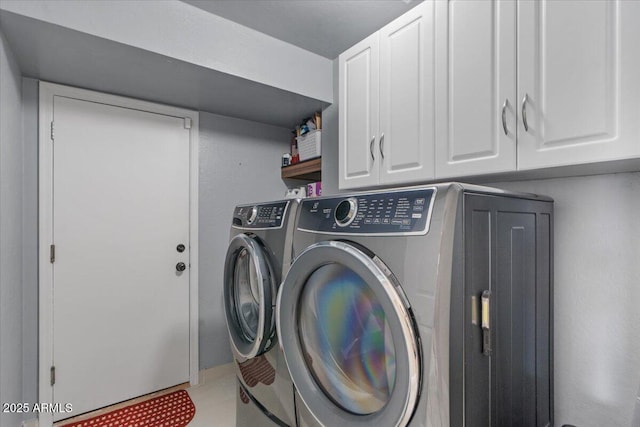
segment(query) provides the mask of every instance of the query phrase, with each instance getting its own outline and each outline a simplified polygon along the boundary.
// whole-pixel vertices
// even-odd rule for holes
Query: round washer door
[[[291,377],[300,396],[317,421],[326,426],[349,425],[369,425],[404,426],[410,421],[418,401],[421,384],[421,350],[419,338],[410,308],[390,270],[375,256],[371,256],[352,244],[340,241],[329,241],[315,244],[306,249],[295,261],[280,288],[277,304],[277,325],[279,338]]]
[[[246,359],[255,357],[266,351],[271,347],[275,330],[275,324],[273,311],[276,293],[276,278],[266,250],[257,237],[240,233],[231,240],[226,256],[224,272],[224,294],[226,319],[232,345],[238,354]]]

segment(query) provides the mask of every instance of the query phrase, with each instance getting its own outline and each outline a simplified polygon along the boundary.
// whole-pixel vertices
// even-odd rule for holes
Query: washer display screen
[[[349,412],[360,415],[372,414],[382,409],[390,399],[396,379],[396,356],[388,321],[381,305],[370,286],[354,271],[336,262],[319,267],[309,276],[302,291],[298,314],[299,336],[307,366],[317,384],[332,401]]]

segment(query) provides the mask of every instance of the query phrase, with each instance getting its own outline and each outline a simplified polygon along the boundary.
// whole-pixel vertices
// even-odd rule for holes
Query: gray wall
[[[554,289],[555,425],[572,424],[582,427],[640,427],[640,405],[637,398],[640,386],[640,308],[640,176],[639,172],[607,175],[489,184],[501,188],[549,195],[555,199],[555,280]]]
[[[339,88],[338,84],[339,62],[337,57],[333,62],[333,98],[335,102],[324,110],[322,114],[323,129],[322,130],[322,195],[329,195],[336,194],[339,192],[338,188],[339,168],[338,162],[339,116]]]
[[[22,392],[22,248],[22,148],[21,73],[3,34],[0,29],[0,380],[0,402],[21,402],[23,397]],[[14,414],[0,413],[0,426],[5,427],[20,425],[22,414]]]
[[[229,235],[233,209],[237,204],[282,199],[286,188],[280,176],[281,155],[289,150],[290,130],[278,127],[201,112],[200,118],[199,245],[200,253],[199,257],[200,367],[204,369],[232,361],[224,314],[222,285],[224,261]]]
[[[22,130],[23,158],[23,252],[22,288],[23,308],[22,314],[23,322],[23,356],[22,360],[23,376],[23,401],[33,403],[38,402],[38,251],[38,84],[38,80],[22,78],[22,100],[23,126]],[[31,414],[27,414],[25,418],[36,418]]]

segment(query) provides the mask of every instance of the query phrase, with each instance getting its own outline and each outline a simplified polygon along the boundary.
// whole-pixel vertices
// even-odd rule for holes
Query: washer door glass
[[[236,352],[244,358],[252,358],[269,349],[275,332],[275,322],[273,310],[275,299],[277,281],[266,250],[261,242],[255,235],[238,234],[230,242],[225,263],[224,291],[226,319],[232,345]]]
[[[260,293],[257,274],[256,272],[255,261],[251,259],[252,256],[246,248],[242,248],[238,254],[236,260],[233,278],[233,293],[239,322],[240,330],[246,340],[252,341],[256,338],[259,324],[260,304]]]
[[[321,266],[310,275],[301,294],[299,313],[299,335],[307,366],[317,383],[334,402],[347,411],[360,415],[375,413],[384,407],[390,398],[395,383],[396,371],[395,350],[389,325],[384,310],[373,291],[361,276],[343,265],[332,263]]]
[[[283,350],[287,366],[297,392],[309,411],[322,425],[403,426],[409,422],[417,405],[421,386],[421,347],[417,329],[410,306],[396,278],[380,259],[358,244],[341,241],[326,241],[313,244],[297,256],[279,290],[277,305],[278,340]]]

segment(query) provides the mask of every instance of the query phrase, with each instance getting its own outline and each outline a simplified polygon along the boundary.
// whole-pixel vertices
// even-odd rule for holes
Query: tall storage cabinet
[[[553,425],[553,297],[553,201],[529,200],[469,193],[464,196],[463,236],[461,246],[464,259],[464,276],[456,278],[460,286],[452,286],[452,326],[464,332],[464,337],[451,334],[451,426],[482,427],[486,426],[507,427],[517,426],[540,427]]]
[[[340,103],[339,136],[339,184],[341,189],[415,182],[434,177],[433,151],[434,147],[434,87],[433,32],[434,0],[427,0],[339,56],[339,89]]]

